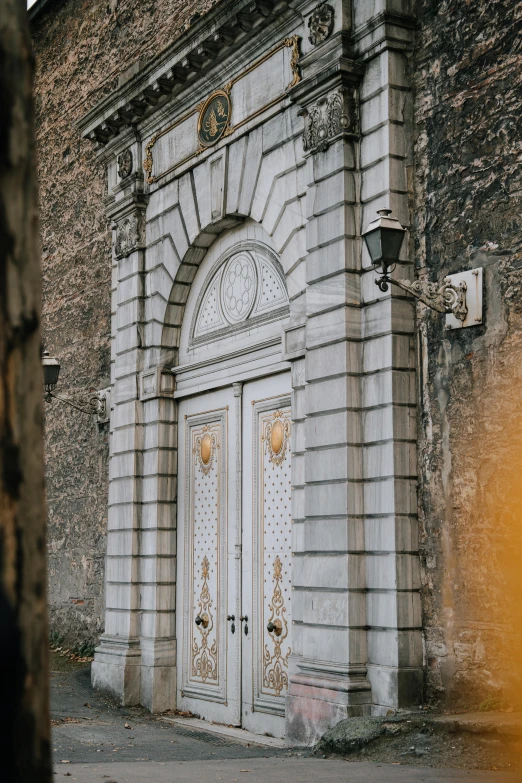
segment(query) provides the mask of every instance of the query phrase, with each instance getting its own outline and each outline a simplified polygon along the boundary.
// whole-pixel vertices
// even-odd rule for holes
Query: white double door
[[[255,732],[283,736],[291,637],[291,442],[290,373],[284,373],[210,392],[181,401],[179,412],[178,556],[177,586],[178,706],[211,721],[240,726]]]

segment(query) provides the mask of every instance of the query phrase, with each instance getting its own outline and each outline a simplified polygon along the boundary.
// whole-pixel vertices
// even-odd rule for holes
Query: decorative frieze
[[[312,45],[316,46],[325,41],[330,35],[332,31],[334,23],[334,9],[324,1],[316,7],[312,13],[308,21],[308,26],[310,31],[309,40]]]
[[[196,104],[171,124],[154,134],[146,144],[143,168],[147,176],[147,183],[152,184],[216,143],[221,139],[229,136],[248,122],[278,103],[301,79],[299,64],[300,50],[300,37],[295,35],[284,39],[268,52],[238,74],[220,89],[212,93],[206,100]],[[289,63],[286,53],[287,48],[291,50]],[[163,161],[163,168],[159,168],[157,161]],[[236,121],[231,123],[232,113]]]
[[[114,248],[116,258],[126,257],[132,252],[145,246],[145,215],[140,211],[131,214],[119,221],[116,225],[116,235]]]
[[[301,113],[305,120],[305,130],[303,136],[304,151],[325,151],[333,139],[341,134],[357,134],[358,120],[356,93],[355,87],[342,87],[326,96],[316,103],[304,109]]]
[[[208,75],[209,70],[221,61],[228,58],[239,42],[248,41],[256,29],[265,29],[267,24],[288,11],[286,3],[263,0],[239,0],[228,4],[229,8],[219,12],[219,24],[214,30],[211,39],[194,31],[192,26],[179,43],[177,50],[170,60],[157,66],[144,83],[141,71],[130,81],[125,84],[124,98],[105,115],[101,117],[97,111],[90,112],[81,122],[82,134],[94,143],[104,146],[121,133],[123,129],[130,128],[153,108],[159,108],[185,89],[188,80],[199,74]],[[292,69],[296,65],[298,55],[292,55]]]

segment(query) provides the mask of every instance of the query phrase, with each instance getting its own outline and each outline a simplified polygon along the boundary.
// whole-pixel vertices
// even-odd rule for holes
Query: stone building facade
[[[70,3],[43,3],[33,21],[39,102],[46,326],[49,347],[68,361],[70,387],[112,387],[109,432],[54,410],[48,416],[52,618],[99,635],[92,680],[128,704],[142,703],[155,712],[176,707],[307,745],[343,716],[378,714],[438,697],[475,704],[493,693],[501,699],[519,683],[517,667],[505,665],[519,654],[519,638],[509,597],[517,591],[517,483],[507,467],[517,463],[520,415],[517,391],[519,324],[517,119],[520,99],[515,3],[440,6],[418,0],[235,1],[150,5],[130,1],[85,5],[76,16]],[[483,317],[461,329],[399,289],[381,292],[361,234],[381,208],[389,208],[409,231],[394,276],[441,283],[450,273],[483,270]],[[71,591],[93,600],[80,612]],[[108,493],[103,488],[108,439]],[[486,432],[492,450],[479,448]]]

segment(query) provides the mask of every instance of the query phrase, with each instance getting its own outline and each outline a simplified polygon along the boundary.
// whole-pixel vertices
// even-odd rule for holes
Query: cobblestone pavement
[[[90,688],[90,666],[76,670],[52,673],[51,680],[52,743],[56,783],[164,783],[208,783],[270,780],[270,783],[364,783],[479,783],[520,783],[521,776],[504,773],[436,769],[421,767],[351,762],[340,759],[311,758],[307,752],[254,746],[228,738],[169,723],[138,708],[122,708]]]

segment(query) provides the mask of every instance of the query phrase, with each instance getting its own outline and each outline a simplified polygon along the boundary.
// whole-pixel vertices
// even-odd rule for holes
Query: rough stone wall
[[[205,13],[216,1],[210,0],[54,0],[31,24],[36,62],[35,95],[40,197],[43,277],[43,336],[45,347],[63,363],[57,393],[80,401],[84,390],[108,387],[110,376],[110,278],[111,262],[110,229],[104,215],[105,176],[96,163],[90,143],[82,140],[75,124],[89,109],[117,86],[119,74],[139,59],[146,60],[172,42],[197,16]],[[46,408],[46,452],[49,519],[49,594],[51,631],[63,637],[68,644],[95,642],[103,629],[103,581],[107,511],[108,435],[92,418],[55,401]]]
[[[521,633],[522,482],[519,475],[522,462],[522,317],[521,156],[522,71],[520,67],[522,8],[518,0],[417,0],[419,30],[414,58],[415,102],[415,244],[417,265],[434,281],[448,273],[483,266],[485,278],[485,316],[483,325],[448,333],[444,328],[444,318],[423,309],[420,313],[420,377],[422,401],[419,434],[420,505],[427,696],[431,699],[443,697],[450,705],[521,704]]]

